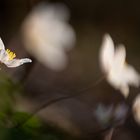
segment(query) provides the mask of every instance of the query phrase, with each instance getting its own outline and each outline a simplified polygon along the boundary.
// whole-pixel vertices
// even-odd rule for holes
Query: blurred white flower
[[[138,94],[134,101],[132,109],[133,113],[133,115],[136,121],[140,124],[140,94]]]
[[[12,68],[13,67],[17,67],[25,63],[33,62],[32,61],[32,60],[28,58],[19,59],[15,59],[16,55],[16,54],[10,51],[9,49],[5,50],[5,47],[0,37],[0,62],[3,63],[8,67]]]
[[[69,16],[69,12],[67,8],[64,5],[60,4],[49,4],[47,5],[40,5],[33,10],[27,18],[26,18],[22,28],[25,46],[28,51],[39,61],[46,66],[54,70],[60,70],[64,69],[67,63],[67,57],[66,52],[71,49],[74,45],[75,39],[75,34],[72,28],[68,23]]]
[[[102,126],[103,124],[103,128],[105,126],[106,127],[109,123],[112,117],[113,108],[112,104],[111,106],[105,106],[101,104],[99,104],[96,109],[94,113],[94,114],[96,118],[99,122]]]
[[[100,53],[100,59],[101,67],[104,73],[106,74],[107,80],[114,88],[120,90],[122,94],[126,97],[129,95],[129,85],[136,86],[137,88],[140,84],[140,76],[138,72],[130,65],[125,62],[126,55],[126,51],[124,45],[121,45],[123,44],[117,46],[116,50],[114,50],[114,45],[113,41],[110,36],[111,35],[106,34],[104,37]]]
[[[123,103],[119,103],[118,105],[112,105],[108,106],[110,105],[107,106],[102,104],[99,104],[94,112],[94,116],[95,116],[97,120],[100,124],[102,127],[117,126],[123,124],[124,120],[125,121],[128,111],[128,106]]]
[[[126,117],[127,113],[128,113],[128,109],[129,109],[127,105],[123,103],[118,104],[115,108],[114,113],[115,122],[116,121],[120,121],[121,122],[122,121],[123,122]]]

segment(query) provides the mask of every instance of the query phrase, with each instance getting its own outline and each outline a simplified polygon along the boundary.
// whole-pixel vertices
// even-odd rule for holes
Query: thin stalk
[[[115,129],[113,128],[115,127],[111,128],[107,134],[105,136],[104,140],[112,140],[112,137]]]
[[[39,107],[31,113],[29,117],[19,124],[16,125],[18,126],[14,126],[17,128],[23,126],[25,124],[33,117],[38,113],[47,107],[49,107],[51,105],[64,100],[72,98],[79,96],[83,94],[88,90],[96,86],[102,81],[104,81],[102,80],[106,77],[101,77],[100,79],[95,82],[95,83],[90,85],[87,87],[80,90],[76,93],[72,94],[68,96],[65,96],[50,100],[51,101],[46,102],[41,105],[39,106],[41,107]]]

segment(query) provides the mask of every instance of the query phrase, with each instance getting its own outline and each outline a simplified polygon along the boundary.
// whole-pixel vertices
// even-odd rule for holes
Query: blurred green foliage
[[[5,127],[1,125],[0,128],[0,139],[3,140],[39,140],[37,139],[44,140],[61,140],[70,139],[70,137],[65,133],[55,128],[53,128],[49,126],[48,127],[46,123],[45,127],[37,118],[34,117],[32,118],[24,124],[20,125],[18,125],[8,128],[10,127]],[[18,123],[24,121],[25,118],[26,120],[26,117],[30,117],[28,116],[30,115],[24,112],[17,112],[12,115],[14,116],[11,116],[11,120],[9,121],[12,121],[17,124]]]
[[[14,103],[16,94],[20,94],[21,92],[22,86],[18,83],[14,83],[10,77],[3,73],[0,73],[0,140],[45,140],[70,140],[75,139],[63,131],[58,129],[59,128],[49,126],[48,124],[44,124],[40,119],[33,116],[31,118],[31,114],[30,113],[22,112],[14,110]]]

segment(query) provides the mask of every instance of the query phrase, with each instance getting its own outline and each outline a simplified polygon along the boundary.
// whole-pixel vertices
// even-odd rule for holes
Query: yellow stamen
[[[16,54],[12,52],[8,49],[6,51],[9,57],[9,60],[13,60],[16,56]]]

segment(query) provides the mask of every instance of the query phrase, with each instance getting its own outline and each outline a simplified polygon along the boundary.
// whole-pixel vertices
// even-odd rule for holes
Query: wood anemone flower
[[[16,59],[15,56],[16,58],[16,54],[10,51],[9,49],[5,50],[5,47],[3,42],[1,38],[0,39],[0,62],[4,64],[8,67],[13,68],[13,67],[17,67],[25,63],[33,62],[32,61],[32,60],[28,58]]]
[[[126,97],[129,95],[129,88],[130,84],[132,86],[138,87],[140,84],[140,76],[138,72],[130,65],[126,63],[125,58],[126,60],[126,51],[124,45],[121,44],[116,47],[116,49],[114,49],[114,44],[112,39],[109,34],[106,34],[103,39],[103,42],[101,47],[100,56],[100,62],[103,73],[106,75],[106,78],[109,84],[113,86],[115,89],[120,90],[122,94]]]

